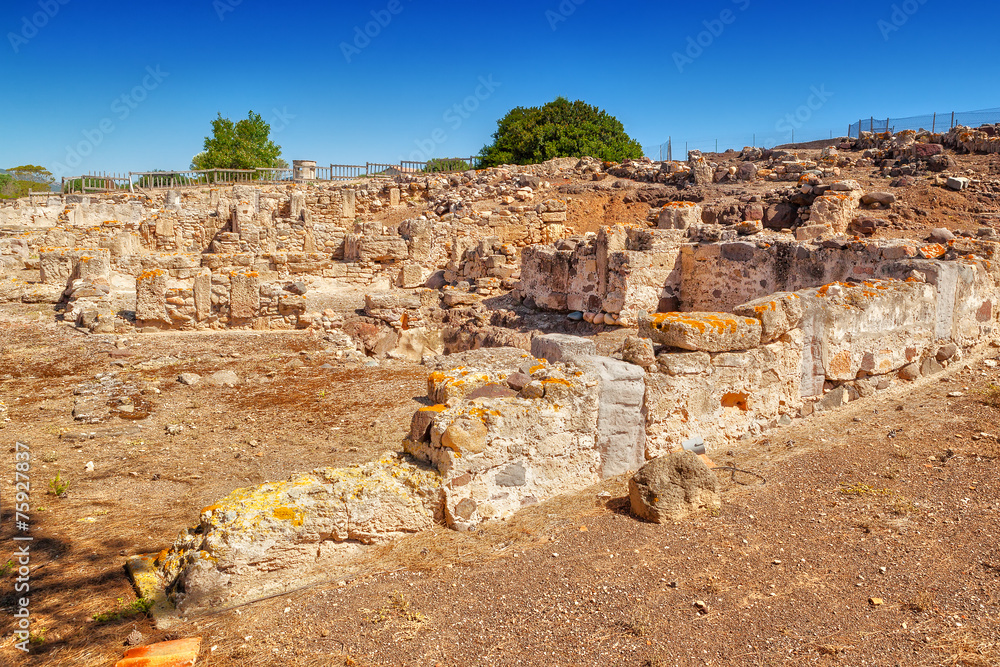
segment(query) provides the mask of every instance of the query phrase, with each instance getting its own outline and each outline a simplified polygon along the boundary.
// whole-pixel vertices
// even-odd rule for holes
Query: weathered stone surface
[[[663,229],[687,229],[702,222],[702,207],[697,204],[689,202],[672,202],[665,205],[661,210],[658,217],[658,228]]]
[[[861,203],[868,206],[877,205],[887,207],[895,203],[896,199],[894,194],[886,192],[874,192],[872,193],[867,193],[861,197]]]
[[[663,372],[673,376],[706,373],[711,370],[711,356],[705,352],[676,352],[660,354],[657,358],[658,366]]]
[[[596,346],[593,340],[581,337],[562,334],[548,334],[534,337],[531,342],[531,353],[534,357],[546,360],[551,363],[572,361],[575,357],[597,355]]]
[[[177,539],[173,547],[160,554],[139,558],[131,567],[153,567],[163,588],[171,592],[173,601],[182,612],[246,601],[327,577],[331,567],[357,565],[365,545],[379,544],[432,527],[441,507],[440,476],[392,453],[376,461],[352,468],[321,469],[278,483],[268,483],[254,489],[240,489],[202,511],[200,524]]]
[[[201,380],[201,376],[195,373],[186,372],[180,374],[177,379],[179,383],[184,385],[191,386],[197,384]]]
[[[937,361],[942,362],[950,360],[958,353],[958,346],[954,343],[947,343],[938,349],[936,356]]]
[[[255,272],[247,273],[239,272],[230,276],[230,317],[241,319],[249,319],[257,316],[260,306],[260,284],[259,275]]]
[[[624,361],[638,365],[645,368],[656,363],[656,357],[652,343],[649,339],[636,336],[627,336],[623,343],[622,352],[622,357]]]
[[[967,177],[949,177],[946,183],[946,186],[951,189],[956,191],[960,191],[968,188],[970,181]]]
[[[655,459],[644,465],[629,481],[629,495],[632,512],[642,519],[656,523],[673,520],[678,520],[699,509],[718,509],[721,505],[718,478],[699,457],[689,452],[675,452]]]
[[[899,370],[899,377],[904,380],[911,381],[918,379],[920,376],[920,369],[919,365],[915,363],[910,363]]]
[[[206,383],[214,386],[227,387],[231,388],[240,385],[241,381],[239,377],[234,371],[228,370],[221,370],[213,373],[205,379]]]
[[[486,447],[486,440],[488,433],[485,425],[482,420],[474,417],[456,419],[444,432],[441,437],[441,445],[450,449],[458,455],[481,453]]]
[[[85,423],[96,423],[106,418],[110,413],[106,398],[101,396],[79,396],[74,399],[74,407],[72,413],[73,418],[77,421]]]
[[[842,233],[846,231],[850,223],[857,212],[861,196],[858,190],[838,191],[817,198],[810,208],[809,226],[824,225],[829,225],[834,233]]]
[[[636,469],[644,462],[646,413],[645,398],[645,375],[642,369],[634,365],[606,357],[594,356],[577,358],[574,363],[595,374],[599,380],[597,433],[596,446],[601,455],[601,475],[606,478]]]
[[[658,344],[695,351],[717,352],[752,349],[761,345],[761,324],[759,320],[726,313],[687,312],[683,313],[662,313],[640,316],[639,327],[639,335],[651,339]]]
[[[762,328],[762,343],[766,344],[776,340],[789,331],[798,326],[803,313],[803,306],[800,298],[796,293],[780,292],[736,307],[733,311],[735,315],[758,319]]]

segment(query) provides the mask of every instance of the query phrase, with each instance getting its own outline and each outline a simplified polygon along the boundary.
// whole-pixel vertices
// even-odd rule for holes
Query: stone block
[[[585,356],[592,356],[597,354],[596,345],[591,339],[563,334],[548,334],[534,337],[531,342],[531,354],[538,359],[544,359],[552,363],[571,361],[578,357]]]
[[[646,415],[645,398],[646,388],[644,371],[638,366],[607,357],[591,356],[575,358],[574,363],[598,377],[598,415],[596,435],[596,445],[601,457],[601,476],[606,478],[638,469],[645,461]]]
[[[776,340],[789,331],[797,327],[803,314],[803,306],[801,298],[796,293],[782,292],[748,302],[733,309],[734,314],[760,320],[762,329],[762,343],[766,344]]]
[[[230,277],[230,317],[236,319],[249,319],[257,317],[260,306],[260,285],[259,276],[254,272],[245,273],[237,272]]]
[[[426,278],[427,272],[420,264],[406,263],[400,269],[396,283],[399,288],[416,288],[423,287]]]
[[[824,236],[832,233],[833,231],[830,225],[826,224],[811,224],[800,227],[795,230],[795,238],[799,241],[809,241],[822,238]]]
[[[659,213],[657,225],[659,229],[687,229],[702,222],[702,214],[703,210],[701,206],[697,204],[689,202],[672,202],[665,205]]]
[[[689,313],[660,313],[653,315],[641,314],[639,321],[639,335],[651,339],[658,344],[695,351],[718,352],[753,349],[760,346],[762,333],[761,323],[759,320],[726,313],[693,312]]]
[[[947,188],[957,191],[965,190],[970,184],[970,179],[963,177],[949,177],[946,183]]]

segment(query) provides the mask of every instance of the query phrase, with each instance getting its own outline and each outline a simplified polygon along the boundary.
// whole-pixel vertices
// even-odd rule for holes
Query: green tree
[[[470,169],[468,162],[460,158],[435,158],[428,161],[423,171],[429,173],[459,171],[466,171]]]
[[[516,107],[497,122],[498,130],[492,135],[494,142],[482,149],[482,167],[504,164],[532,164],[558,157],[580,157],[589,156],[607,161],[619,162],[625,159],[637,159],[643,156],[641,145],[627,135],[621,122],[603,110],[579,100],[571,102],[562,96],[541,107]]]
[[[204,138],[204,151],[193,157],[191,169],[241,169],[264,168],[287,168],[287,163],[280,158],[281,147],[269,139],[270,125],[251,110],[246,118],[235,123],[219,114],[217,119],[212,122],[212,136]]]
[[[17,198],[22,197],[33,191],[50,191],[54,178],[50,171],[41,166],[28,164],[10,168],[0,173],[0,198]]]

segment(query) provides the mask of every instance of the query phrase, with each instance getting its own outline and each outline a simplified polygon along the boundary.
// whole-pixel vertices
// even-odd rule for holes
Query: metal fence
[[[852,123],[849,127],[848,136],[855,138],[859,137],[860,132],[884,132],[889,131],[896,132],[904,130],[928,130],[935,133],[939,132],[943,133],[958,125],[977,127],[984,124],[992,124],[1000,122],[1000,109],[995,108],[977,111],[934,113],[901,118],[886,118],[882,119],[871,116],[867,119],[861,119],[856,123]]]
[[[137,189],[166,189],[186,186],[223,185],[246,183],[317,182],[347,181],[378,176],[391,177],[405,175],[454,172],[477,168],[481,165],[481,159],[478,155],[465,158],[436,158],[425,162],[403,161],[396,163],[368,163],[361,165],[333,164],[308,168],[312,177],[304,176],[309,171],[297,172],[300,167],[288,168],[223,169],[111,173],[102,172],[62,178],[62,192],[69,193],[107,192],[120,190],[133,192]]]

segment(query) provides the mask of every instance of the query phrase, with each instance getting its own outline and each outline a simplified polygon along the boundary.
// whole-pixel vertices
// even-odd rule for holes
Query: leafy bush
[[[196,170],[213,169],[287,168],[287,163],[280,158],[281,147],[269,139],[270,125],[251,110],[246,118],[235,123],[219,114],[217,119],[212,122],[212,135],[204,139],[204,150],[193,158],[191,168]]]
[[[516,107],[498,121],[498,129],[493,135],[494,142],[482,149],[482,168],[504,164],[533,164],[559,157],[581,157],[588,156],[611,162],[640,158],[643,154],[640,144],[627,135],[621,122],[603,110],[579,100],[571,102],[562,96],[542,107]]]
[[[471,168],[466,160],[459,158],[437,158],[429,160],[423,171],[428,173],[467,171]]]

